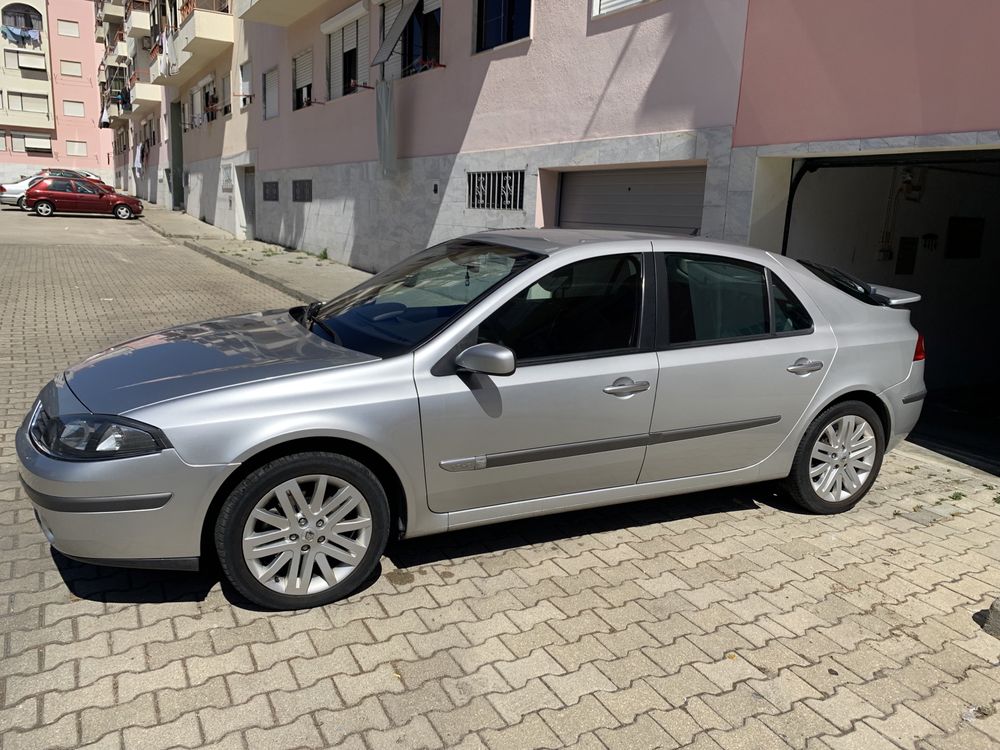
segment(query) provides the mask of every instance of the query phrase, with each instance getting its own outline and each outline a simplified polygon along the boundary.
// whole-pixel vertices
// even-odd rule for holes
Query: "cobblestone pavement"
[[[1000,743],[1000,642],[982,633],[974,618],[1000,591],[1000,492],[989,477],[911,449],[891,455],[870,498],[851,513],[833,517],[805,516],[760,487],[679,497],[397,544],[383,561],[383,576],[346,602],[318,610],[276,614],[247,609],[211,575],[112,570],[76,564],[49,552],[16,479],[12,434],[40,385],[65,364],[128,335],[180,321],[290,303],[282,294],[133,224],[121,224],[114,244],[0,245],[0,607],[0,744],[5,748],[103,747],[362,748],[694,747],[699,748],[986,748]],[[85,237],[86,222],[73,229],[59,237]],[[28,237],[15,227],[5,237]]]

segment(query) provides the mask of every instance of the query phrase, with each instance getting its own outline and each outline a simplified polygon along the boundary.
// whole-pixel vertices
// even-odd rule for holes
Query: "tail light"
[[[918,333],[918,337],[915,348],[913,359],[913,361],[924,361],[926,358],[924,335]]]
[[[5,187],[4,189],[3,185],[0,185],[0,193],[2,193],[6,192]]]

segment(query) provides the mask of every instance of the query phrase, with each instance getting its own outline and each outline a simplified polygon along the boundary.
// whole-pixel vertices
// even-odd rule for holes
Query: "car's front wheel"
[[[828,407],[812,422],[802,439],[794,459],[791,473],[785,481],[786,490],[798,504],[815,513],[832,514],[850,509],[864,497],[875,482],[881,466],[885,449],[885,435],[881,420],[870,406],[860,401],[845,401]]]
[[[38,216],[47,217],[51,216],[54,212],[54,207],[49,201],[40,201],[36,203],[34,208],[35,212]]]
[[[272,609],[298,609],[324,605],[352,594],[375,570],[387,542],[390,520],[388,501],[380,481],[366,466],[346,456],[322,452],[306,452],[278,458],[253,471],[232,492],[221,507],[215,528],[215,545],[223,571],[230,582],[244,596],[258,605]]]
[[[133,212],[131,208],[124,204],[120,204],[114,207],[114,214],[117,219],[126,220],[133,218]]]

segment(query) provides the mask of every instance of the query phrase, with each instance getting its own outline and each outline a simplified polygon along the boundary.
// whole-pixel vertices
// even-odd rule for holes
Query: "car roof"
[[[723,251],[726,255],[740,257],[758,263],[771,254],[759,249],[704,238],[685,235],[621,230],[536,228],[532,229],[494,229],[467,235],[462,239],[498,244],[548,255],[564,250],[590,244],[606,244],[628,241],[647,241],[653,243],[657,251],[666,251],[672,249],[697,252]]]

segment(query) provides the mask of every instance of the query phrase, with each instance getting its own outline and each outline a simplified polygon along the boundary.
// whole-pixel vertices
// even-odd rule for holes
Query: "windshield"
[[[363,284],[318,308],[312,318],[323,324],[311,329],[318,335],[326,337],[347,348],[384,358],[406,353],[432,336],[486,294],[541,259],[541,255],[522,250],[477,241],[453,240],[425,250],[378,274]]]

